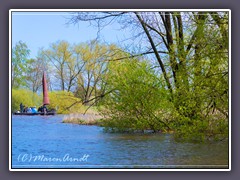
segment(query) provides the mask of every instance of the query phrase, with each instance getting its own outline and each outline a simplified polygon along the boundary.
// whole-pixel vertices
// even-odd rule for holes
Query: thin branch
[[[168,77],[167,76],[167,75],[164,65],[158,52],[151,36],[149,33],[149,32],[146,27],[142,19],[138,13],[139,12],[135,12],[135,13],[143,28],[148,38],[152,48],[153,48],[154,53],[160,65],[165,79],[169,90],[170,90],[171,95],[172,93],[172,88]]]
[[[88,103],[96,99],[100,98],[100,99],[107,95],[108,94],[109,94],[115,90],[116,89],[113,89],[105,93],[98,96],[96,96],[93,98],[89,100],[85,101],[83,101],[83,105],[84,104]]]
[[[116,61],[125,59],[139,57],[144,55],[153,54],[156,52],[152,51],[148,51],[150,52],[141,53],[136,55],[132,55],[119,58],[110,60],[106,60],[109,61]],[[168,54],[168,52],[164,51],[156,51],[159,53]]]
[[[112,17],[117,17],[127,13],[128,12],[120,12],[115,14],[107,12],[104,13],[109,15],[107,15],[98,17],[97,15],[92,16],[88,15],[84,15],[79,13],[76,17],[73,18],[69,21],[76,24],[79,21],[90,21],[101,20]]]

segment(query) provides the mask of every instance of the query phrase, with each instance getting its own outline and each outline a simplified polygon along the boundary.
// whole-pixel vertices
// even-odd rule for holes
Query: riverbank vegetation
[[[114,12],[92,13],[82,12],[73,16],[70,23],[76,24],[82,21],[87,21],[102,28],[106,26],[113,21],[122,25],[122,29],[132,28],[132,44],[136,47],[126,48],[119,45],[102,43],[95,40],[77,44],[71,44],[66,41],[53,42],[48,48],[40,49],[38,58],[29,60],[27,58],[29,51],[25,43],[20,42],[13,48],[12,73],[12,110],[16,110],[18,104],[23,101],[32,105],[32,100],[36,100],[35,96],[39,91],[41,84],[37,79],[41,79],[41,71],[47,71],[49,84],[51,107],[58,108],[58,113],[83,113],[92,108],[97,109],[101,117],[101,124],[108,131],[118,132],[151,130],[155,132],[173,132],[176,140],[201,142],[211,140],[222,140],[228,138],[229,116],[229,45],[228,12],[150,12],[146,13],[134,12]],[[73,115],[65,118],[64,123],[91,124],[99,124],[95,119],[85,121],[83,117]],[[22,89],[31,89],[33,93],[29,96],[24,94]],[[14,64],[22,63],[20,67]],[[18,96],[21,91],[23,96]]]

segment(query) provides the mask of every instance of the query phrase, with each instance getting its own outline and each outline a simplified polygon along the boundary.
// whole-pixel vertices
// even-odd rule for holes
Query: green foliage
[[[12,86],[13,88],[17,88],[26,86],[26,82],[24,81],[26,77],[27,67],[28,59],[27,59],[30,53],[30,51],[25,43],[21,41],[20,41],[16,43],[16,44],[12,49]]]
[[[50,109],[57,109],[57,113],[60,114],[76,113],[83,113],[84,109],[85,109],[82,104],[80,99],[75,97],[74,97],[73,93],[64,91],[56,91],[52,92],[49,92],[50,105],[49,106]]]
[[[84,113],[86,109],[86,107],[81,104],[81,100],[78,98],[74,97],[73,93],[64,91],[57,91],[53,92],[49,92],[50,105],[48,105],[48,109],[57,109],[57,113],[59,114],[78,113]],[[38,94],[32,92],[32,91],[24,89],[12,89],[12,112],[14,112],[20,109],[20,103],[24,103],[22,104],[29,107],[36,106],[38,109],[42,104],[42,95],[39,96]]]
[[[227,28],[220,30],[216,28],[216,24],[209,24],[206,22],[210,21],[209,16],[201,15],[196,20],[196,29],[190,29],[195,31],[195,38],[193,42],[194,46],[193,47],[194,52],[187,55],[186,59],[188,59],[185,69],[179,69],[178,67],[176,82],[176,87],[173,94],[175,107],[177,111],[177,117],[174,123],[176,140],[182,140],[200,142],[208,140],[216,139],[220,140],[228,137],[228,79],[228,47],[226,46],[228,39],[220,36],[223,31],[228,31]],[[187,83],[181,80],[186,78],[188,79]],[[228,22],[221,22],[221,25]]]
[[[203,142],[215,140],[222,140],[226,139],[227,136],[228,138],[228,121],[224,118],[219,115],[214,115],[214,116],[206,118],[198,119],[191,119],[186,117],[184,118],[183,116],[179,116],[177,123],[175,125],[175,131],[174,136],[177,141],[184,141],[199,142]]]
[[[29,59],[27,62],[27,71],[25,79],[26,85],[27,83],[27,88],[32,90],[34,92],[38,92],[42,86],[42,78],[44,70],[46,72],[48,64],[41,59],[39,58],[36,59]]]
[[[24,107],[29,107],[36,106],[40,104],[41,104],[41,100],[39,96],[31,91],[23,89],[12,89],[12,101],[11,106],[12,112],[14,112],[20,110],[20,103],[24,103],[22,104],[26,106]]]
[[[102,80],[102,78],[107,70],[108,59],[112,59],[117,56],[117,53],[113,52],[117,49],[114,45],[106,45],[99,42],[95,40],[89,42],[76,45],[74,48],[78,58],[81,59],[82,64],[81,67],[81,72],[77,77],[77,87],[75,91],[75,96],[80,98],[88,105],[97,103],[97,99],[94,101],[89,102],[89,100],[104,93],[104,88],[105,84]],[[81,64],[80,62],[79,65]]]
[[[121,131],[142,130],[150,129],[154,131],[166,131],[170,130],[169,124],[171,116],[168,109],[171,109],[172,104],[169,101],[169,94],[162,85],[158,78],[154,72],[146,61],[139,62],[138,60],[133,59],[129,59],[117,63],[115,62],[109,65],[109,71],[105,78],[107,82],[109,91],[112,91],[105,98],[103,102],[102,102],[106,110],[102,113],[109,118],[104,121],[104,126]]]

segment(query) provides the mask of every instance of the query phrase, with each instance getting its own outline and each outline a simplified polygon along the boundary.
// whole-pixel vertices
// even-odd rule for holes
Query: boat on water
[[[14,115],[25,115],[29,116],[42,115],[47,115],[45,116],[52,115],[56,115],[56,111],[48,111],[47,113],[41,112],[34,113],[22,112],[23,113],[19,112],[15,112]]]
[[[23,106],[21,102],[20,107],[20,111],[15,112],[12,114],[17,115],[26,115],[30,116],[35,115],[54,115],[56,114],[56,110],[54,109],[50,110],[46,109],[48,108],[45,106],[50,104],[50,101],[48,95],[48,91],[47,86],[46,75],[44,71],[42,79],[43,93],[43,105],[36,110],[36,108],[35,107],[27,108],[24,112],[23,109],[21,106]]]

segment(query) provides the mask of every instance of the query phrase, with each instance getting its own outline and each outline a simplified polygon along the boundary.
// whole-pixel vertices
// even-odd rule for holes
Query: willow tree
[[[76,51],[78,56],[81,60],[83,64],[82,68],[82,72],[77,76],[77,88],[75,92],[76,95],[81,98],[84,104],[86,104],[93,100],[95,101],[97,97],[104,93],[104,84],[102,80],[103,75],[106,70],[108,62],[107,60],[110,54],[111,50],[111,46],[108,46],[94,40],[86,43],[81,43],[75,46]]]
[[[48,61],[53,73],[52,81],[55,81],[55,86],[59,87],[61,91],[73,91],[76,86],[77,80],[77,76],[81,73],[82,69],[82,59],[79,59],[78,52],[78,51],[75,46],[71,44],[66,41],[58,41],[56,42],[51,44],[50,47],[41,50],[40,54],[41,54],[44,61]]]

